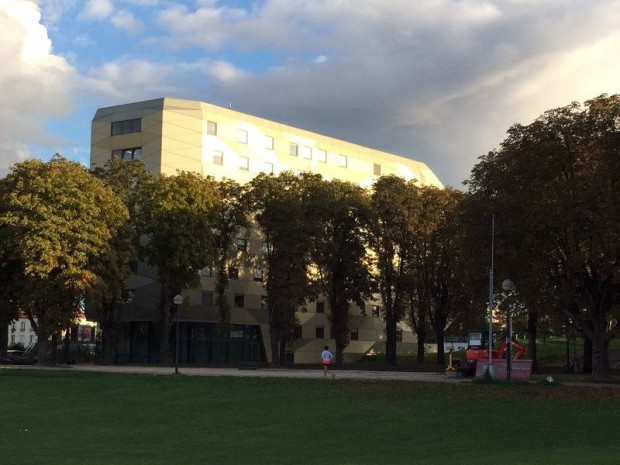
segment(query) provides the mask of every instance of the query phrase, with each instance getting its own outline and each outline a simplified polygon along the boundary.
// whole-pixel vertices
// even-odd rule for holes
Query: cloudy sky
[[[87,164],[89,156],[90,121],[99,107],[166,96],[205,101],[364,145],[426,162],[444,183],[460,188],[479,156],[498,146],[513,123],[528,123],[548,109],[620,91],[620,0],[199,0],[192,1],[154,0],[0,0],[0,109],[0,175],[4,175],[11,164],[34,156],[47,159],[56,152]]]

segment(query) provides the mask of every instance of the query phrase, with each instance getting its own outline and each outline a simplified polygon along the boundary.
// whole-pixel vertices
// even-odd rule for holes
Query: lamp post
[[[506,344],[506,363],[506,376],[507,380],[511,380],[512,360],[512,330],[511,323],[510,306],[507,300],[506,305],[506,317],[507,321]],[[507,279],[502,282],[502,287],[504,291],[509,293],[514,290],[514,283],[509,279]]]
[[[493,365],[492,357],[493,347],[493,319],[494,297],[493,283],[494,279],[494,250],[495,228],[495,214],[492,215],[491,230],[491,260],[489,276],[489,312],[488,316],[489,320],[488,333],[488,359],[487,374],[492,379],[497,379],[497,374]]]
[[[179,366],[179,346],[180,348],[179,339],[179,322],[181,306],[183,302],[183,297],[179,294],[174,296],[173,302],[176,306],[176,326],[175,333],[176,331],[175,344],[175,374],[178,374]]]

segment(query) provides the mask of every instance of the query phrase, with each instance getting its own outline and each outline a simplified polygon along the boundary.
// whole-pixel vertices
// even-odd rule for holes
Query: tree
[[[214,248],[217,206],[219,202],[216,183],[212,178],[204,178],[194,173],[181,172],[174,176],[147,177],[139,190],[139,209],[137,215],[138,232],[142,237],[138,256],[157,269],[160,290],[158,306],[159,310],[158,332],[159,336],[159,364],[168,364],[170,355],[169,339],[170,325],[170,307],[173,297],[188,287],[198,284],[199,270],[206,266],[212,266],[216,255]]]
[[[608,345],[616,330],[613,322],[618,311],[620,248],[620,96],[603,95],[582,105],[574,103],[566,107],[548,111],[528,126],[514,125],[500,149],[483,157],[473,170],[469,183],[471,193],[481,199],[489,199],[492,192],[497,206],[498,222],[504,225],[502,249],[506,250],[505,264],[514,270],[513,275],[521,294],[534,295],[518,282],[527,283],[533,289],[546,287],[561,298],[548,300],[558,303],[556,310],[585,333],[593,345],[592,372],[594,377],[605,377],[609,374]]]
[[[311,245],[316,233],[316,222],[310,211],[312,204],[309,197],[309,186],[319,181],[321,176],[304,173],[298,176],[290,172],[284,172],[276,177],[270,175],[260,174],[249,184],[247,196],[260,231],[267,244],[266,262],[267,266],[267,279],[266,283],[270,330],[270,341],[273,365],[278,366],[284,364],[285,346],[298,338],[299,322],[295,314],[313,293],[309,277],[310,253]]]
[[[407,275],[407,269],[410,259],[412,233],[417,224],[419,205],[415,181],[408,182],[398,176],[383,176],[376,181],[371,199],[375,222],[373,226],[373,244],[377,259],[378,286],[382,298],[384,319],[386,324],[386,365],[396,366],[397,334],[397,324],[404,319],[406,311],[406,295],[412,286]]]
[[[222,361],[227,359],[229,340],[231,310],[226,295],[230,279],[229,273],[232,266],[239,267],[239,256],[243,254],[244,250],[240,250],[237,243],[237,239],[245,241],[249,235],[250,222],[249,217],[249,206],[245,199],[245,188],[234,181],[226,179],[218,183],[219,200],[215,218],[215,226],[218,231],[215,263],[216,271],[216,282],[215,286],[216,300],[216,305],[218,309],[218,331],[223,342],[222,348],[226,353],[221,357]]]
[[[96,309],[100,326],[102,331],[102,357],[103,363],[112,364],[119,340],[121,328],[121,312],[126,297],[124,292],[126,280],[131,276],[131,263],[137,259],[137,248],[136,219],[139,208],[138,197],[140,186],[150,175],[142,161],[124,161],[114,157],[103,168],[96,168],[92,173],[114,192],[123,202],[128,209],[129,217],[123,226],[113,238],[113,245],[108,251],[109,255],[100,255],[96,262],[99,266],[99,274],[103,277],[102,282],[93,296],[92,303]]]
[[[331,313],[331,319],[336,345],[336,362],[340,367],[343,363],[343,352],[349,343],[350,325],[349,302],[362,306],[365,298],[370,298],[373,290],[373,283],[370,258],[367,252],[370,244],[369,232],[372,216],[369,200],[363,189],[347,182],[333,180],[328,182],[324,181],[315,185],[312,195],[316,213],[313,217],[319,226],[316,237],[312,242],[312,257],[318,271],[317,275],[320,292],[326,293]]]
[[[85,297],[103,283],[95,264],[100,256],[109,254],[114,238],[128,217],[127,209],[114,193],[86,171],[82,166],[57,155],[50,161],[30,160],[14,165],[9,175],[0,181],[0,255],[3,259],[3,271],[7,279],[0,284],[5,288],[2,294],[12,300],[11,312],[18,308],[27,314],[38,338],[37,349],[40,363],[47,363],[50,359],[49,337],[70,326]]]
[[[458,208],[464,195],[460,192],[450,188],[442,189],[429,186],[417,188],[420,204],[417,227],[413,230],[410,257],[407,270],[411,278],[411,286],[408,293],[410,300],[411,322],[418,336],[418,361],[422,362],[424,358],[424,338],[420,337],[420,332],[425,332],[424,326],[428,319],[435,333],[438,349],[437,364],[445,365],[445,355],[444,350],[445,332],[458,311],[467,308],[469,299],[465,284],[466,266],[462,252],[464,243]]]

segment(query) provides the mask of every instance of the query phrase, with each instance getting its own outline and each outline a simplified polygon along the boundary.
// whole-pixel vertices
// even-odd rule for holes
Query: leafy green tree
[[[594,377],[606,377],[609,373],[608,344],[617,331],[613,323],[618,313],[620,246],[620,123],[620,96],[603,95],[582,105],[574,103],[566,107],[548,111],[528,126],[514,125],[500,149],[483,157],[473,170],[469,183],[470,193],[480,200],[492,198],[498,207],[496,214],[502,227],[503,259],[522,295],[528,285],[533,289],[548,288],[560,298],[548,300],[559,304],[555,309],[585,333],[592,344],[592,372]]]
[[[266,283],[270,330],[270,341],[273,365],[278,366],[284,364],[285,346],[297,339],[300,326],[296,313],[313,293],[309,275],[309,268],[311,261],[310,248],[316,233],[316,222],[311,212],[317,206],[310,201],[309,187],[320,180],[320,176],[306,173],[299,175],[284,171],[278,177],[260,174],[249,184],[247,196],[253,211],[258,228],[268,245],[266,254],[267,274]]]
[[[349,343],[350,327],[349,303],[354,303],[362,307],[366,298],[371,298],[373,290],[373,277],[371,271],[371,262],[368,252],[370,243],[369,230],[372,219],[372,212],[369,199],[364,190],[353,184],[337,180],[318,182],[311,193],[317,214],[313,216],[319,227],[316,238],[312,241],[312,253],[313,261],[318,271],[317,275],[320,291],[326,294],[331,312],[331,319],[336,345],[336,362],[340,367],[343,363],[343,352]]]
[[[222,349],[226,352],[221,359],[227,360],[229,341],[231,311],[226,294],[230,279],[230,267],[240,267],[240,260],[244,254],[244,250],[240,250],[237,243],[237,239],[246,240],[250,233],[249,205],[245,198],[245,188],[234,181],[225,179],[218,183],[219,202],[215,218],[215,226],[217,230],[217,246],[215,250],[216,285],[215,283],[216,304],[218,311],[218,331],[223,342]]]
[[[371,199],[375,218],[373,228],[373,244],[377,259],[378,286],[382,299],[384,316],[386,327],[386,365],[396,366],[397,360],[396,353],[397,347],[397,325],[406,316],[406,297],[412,286],[407,270],[411,259],[411,248],[413,232],[418,225],[419,201],[414,181],[408,182],[398,176],[381,176],[375,183]]]
[[[120,198],[128,209],[129,217],[123,226],[113,238],[113,245],[109,250],[109,255],[100,255],[96,261],[102,281],[101,285],[94,294],[91,303],[96,309],[100,326],[102,331],[102,355],[103,363],[112,363],[118,345],[121,329],[121,313],[126,296],[124,292],[126,280],[130,277],[132,269],[131,265],[137,258],[137,248],[136,219],[139,208],[138,199],[139,186],[150,176],[144,164],[140,161],[123,161],[116,158],[111,160],[103,167],[94,169],[93,173]]]
[[[138,232],[141,236],[139,252],[139,257],[157,269],[160,291],[158,307],[159,311],[158,331],[159,337],[159,364],[168,364],[170,356],[169,338],[170,328],[170,306],[175,296],[188,287],[198,285],[200,268],[213,265],[216,255],[214,248],[217,209],[219,202],[216,182],[211,178],[204,178],[194,173],[181,172],[174,176],[147,177],[139,188],[137,220]]]
[[[4,289],[0,294],[12,301],[11,312],[18,308],[26,313],[38,338],[37,346],[39,360],[42,364],[50,361],[49,337],[70,326],[85,297],[102,285],[103,278],[95,264],[100,256],[110,254],[114,238],[127,220],[127,209],[116,195],[77,163],[70,162],[58,155],[46,163],[39,160],[30,160],[14,165],[9,175],[0,181],[0,255],[3,259],[3,273],[6,280],[0,284]]]
[[[410,308],[410,321],[418,337],[418,362],[424,362],[424,346],[427,321],[431,325],[435,333],[438,349],[437,363],[441,365],[445,364],[444,342],[446,329],[450,326],[458,311],[467,307],[468,298],[464,281],[466,268],[462,251],[464,244],[458,209],[460,202],[464,195],[460,192],[450,188],[440,189],[430,186],[416,187],[419,206],[416,226],[412,229],[407,272],[409,286],[406,291]]]

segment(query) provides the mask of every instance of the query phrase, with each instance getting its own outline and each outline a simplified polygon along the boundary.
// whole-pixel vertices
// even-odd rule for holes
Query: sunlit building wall
[[[112,157],[142,160],[150,171],[159,174],[173,175],[179,171],[191,171],[221,179],[226,178],[245,184],[260,173],[278,174],[283,171],[319,173],[326,179],[342,179],[369,189],[380,175],[395,174],[408,180],[415,179],[422,185],[443,186],[432,171],[423,163],[202,102],[168,98],[163,98],[99,109],[92,122],[91,167],[102,166]],[[230,335],[239,339],[236,356],[241,359],[257,358],[256,349],[251,342],[260,339],[259,357],[270,359],[268,318],[262,270],[252,268],[249,261],[231,281],[228,293],[231,305],[233,329]],[[201,271],[201,287],[185,291],[190,306],[182,312],[181,363],[211,363],[216,356],[208,342],[217,319],[213,273],[208,268]],[[143,264],[138,264],[134,274],[127,284],[128,300],[122,313],[126,326],[127,338],[133,346],[123,350],[131,361],[148,361],[152,359],[152,350],[141,342],[152,337],[152,323],[157,317],[156,303],[158,295],[155,272]],[[288,351],[287,357],[296,363],[316,363],[322,346],[334,345],[328,317],[329,310],[324,299],[308,303],[298,316],[302,326],[301,337]],[[364,308],[351,307],[352,321],[351,341],[345,353],[345,362],[357,361],[369,352],[381,352],[383,348],[384,324],[380,316],[381,302],[367,302]],[[399,331],[399,352],[414,351],[415,337],[407,326],[403,324]],[[238,244],[248,254],[263,254],[263,241],[255,234]]]

